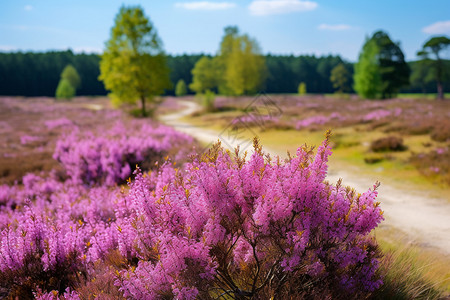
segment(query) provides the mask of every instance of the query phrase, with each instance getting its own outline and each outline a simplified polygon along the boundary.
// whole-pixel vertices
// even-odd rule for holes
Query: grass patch
[[[384,276],[384,285],[374,294],[374,299],[447,299],[450,295],[450,258],[431,249],[425,249],[409,244],[405,234],[392,229],[381,228],[376,229],[377,241],[384,254],[381,264],[380,270]]]

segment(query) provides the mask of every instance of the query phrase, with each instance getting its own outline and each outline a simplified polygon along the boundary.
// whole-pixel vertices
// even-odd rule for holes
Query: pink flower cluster
[[[153,126],[136,122],[126,127],[123,123],[118,122],[114,127],[103,132],[95,132],[87,131],[83,132],[75,131],[59,140],[53,157],[62,163],[68,175],[74,182],[87,184],[102,183],[111,185],[122,182],[130,176],[136,164],[149,163],[154,163],[166,155],[169,150],[175,147],[179,148],[178,156],[186,155],[189,149],[186,145],[192,144],[192,138],[163,125]]]
[[[70,126],[74,126],[74,123],[70,120],[66,118],[59,118],[61,119],[48,120],[44,122],[44,123],[49,130],[61,127]]]
[[[322,125],[334,120],[344,121],[346,118],[338,113],[337,112],[333,112],[328,116],[319,115],[306,118],[297,122],[295,128],[298,130],[309,127],[313,125]]]
[[[281,298],[291,292],[301,292],[306,286],[320,282],[317,287],[331,290],[337,286],[348,293],[369,293],[382,284],[377,272],[379,254],[374,242],[367,234],[383,220],[380,204],[374,201],[377,195],[376,187],[361,194],[339,184],[333,185],[325,181],[328,157],[332,153],[327,138],[314,155],[312,149],[300,146],[295,156],[284,162],[277,158],[273,159],[263,153],[258,142],[254,142],[255,153],[248,159],[224,150],[218,145],[179,168],[168,160],[158,171],[147,173],[137,169],[127,189],[109,184],[120,178],[126,156],[134,154],[134,158],[145,157],[145,149],[164,151],[186,140],[166,127],[141,126],[139,131],[117,125],[101,137],[92,133],[75,133],[60,141],[56,155],[66,167],[71,179],[64,182],[29,174],[23,178],[23,186],[0,186],[0,290],[25,289],[38,299],[52,299],[58,295],[67,299],[82,298],[77,290],[80,282],[91,281],[98,275],[98,264],[107,263],[110,253],[118,252],[123,259],[121,263],[105,269],[114,278],[117,289],[128,299],[160,299],[165,297],[180,299],[209,298],[213,295],[227,295],[232,298],[253,297]],[[110,157],[122,158],[112,176],[103,166],[111,167]],[[104,185],[85,185],[95,178],[102,178]],[[72,169],[83,163],[83,172]],[[154,137],[156,141],[145,142],[144,137]],[[68,159],[69,153],[76,158]]]
[[[334,186],[324,181],[327,171],[327,160],[331,152],[326,140],[313,159],[312,152],[304,147],[298,149],[296,156],[283,165],[278,159],[273,162],[266,159],[258,147],[248,162],[217,148],[187,166],[186,170],[178,170],[167,164],[161,170],[156,180],[138,172],[135,181],[130,184],[129,194],[119,203],[116,212],[119,235],[119,248],[123,256],[129,259],[136,257],[140,260],[137,266],[122,271],[116,283],[125,296],[131,298],[155,298],[159,295],[169,295],[178,299],[193,299],[217,290],[224,294],[237,295],[277,297],[283,289],[285,282],[310,279],[314,281],[322,280],[324,285],[331,282],[340,282],[344,290],[372,291],[382,284],[376,273],[378,265],[376,248],[366,235],[383,220],[379,204],[374,201],[377,195],[375,188],[361,195],[338,184]],[[267,278],[272,278],[270,288]]]
[[[383,109],[380,109],[370,112],[363,117],[363,121],[367,122],[371,121],[378,120],[385,118],[391,115],[391,111]],[[398,113],[398,111],[395,112]]]

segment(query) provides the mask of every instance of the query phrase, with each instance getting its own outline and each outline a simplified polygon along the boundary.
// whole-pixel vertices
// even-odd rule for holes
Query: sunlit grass
[[[375,230],[378,243],[384,254],[381,264],[380,270],[385,277],[384,284],[380,290],[376,292],[374,299],[447,299],[444,297],[450,297],[450,257],[433,249],[420,248],[410,244],[405,234],[393,229],[380,228]]]

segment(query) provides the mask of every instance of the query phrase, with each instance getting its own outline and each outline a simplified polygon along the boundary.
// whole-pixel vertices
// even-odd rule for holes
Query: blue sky
[[[107,0],[0,0],[0,51],[30,50],[37,51],[71,49],[77,52],[101,52],[113,26],[114,18],[122,5],[141,5],[155,26],[167,52],[171,54],[192,53],[216,53],[223,34],[223,27],[230,25],[237,25],[242,33],[247,33],[258,41],[264,53],[281,54],[313,54],[317,55],[338,54],[350,61],[356,61],[365,37],[380,29],[387,31],[392,39],[399,42],[408,60],[415,59],[415,54],[429,37],[436,35],[450,35],[450,0],[376,0],[248,0],[200,1],[178,0],[174,1],[164,0],[139,1]]]

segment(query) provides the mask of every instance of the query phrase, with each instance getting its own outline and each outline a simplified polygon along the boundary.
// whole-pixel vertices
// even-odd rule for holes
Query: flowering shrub
[[[372,111],[367,114],[363,117],[363,121],[367,122],[377,120],[383,119],[391,115],[391,111],[382,109],[380,109],[378,110]]]
[[[241,299],[254,297],[277,298],[305,293],[311,288],[330,296],[351,293],[367,294],[382,284],[377,272],[379,254],[375,243],[367,235],[383,219],[379,204],[375,202],[377,186],[363,194],[357,194],[339,183],[334,186],[324,181],[327,171],[327,160],[331,152],[327,139],[319,148],[316,155],[307,146],[298,148],[296,157],[291,158],[285,163],[265,157],[257,140],[254,144],[255,151],[249,161],[225,151],[217,144],[206,154],[197,158],[182,171],[165,164],[155,181],[137,170],[136,181],[130,183],[130,192],[118,205],[116,213],[120,253],[130,261],[128,267],[119,272],[116,283],[127,298],[147,298],[172,297],[186,299],[219,297]]]
[[[205,154],[195,156],[180,168],[169,160],[156,171],[150,172],[135,170],[136,179],[129,181],[128,188],[116,186],[124,166],[129,165],[139,158],[146,159],[149,150],[162,155],[182,148],[191,139],[164,126],[151,126],[138,122],[131,129],[119,124],[101,135],[93,132],[75,132],[59,141],[55,155],[64,165],[71,180],[64,181],[53,173],[46,177],[30,174],[22,178],[22,185],[0,186],[0,297],[48,299],[86,299],[92,294],[111,298],[148,299],[174,298],[179,299],[212,299],[287,298],[292,295],[318,298],[365,297],[382,284],[377,272],[379,253],[375,242],[368,234],[384,218],[376,200],[376,187],[360,195],[338,182],[335,186],[325,181],[328,157],[332,153],[327,138],[314,155],[313,150],[305,146],[299,148],[295,156],[283,162],[264,155],[258,142],[254,142],[255,151],[249,160],[224,150],[217,144]],[[177,155],[187,155],[185,149]]]
[[[74,182],[87,184],[102,183],[109,185],[122,182],[130,176],[136,164],[146,163],[147,168],[166,155],[173,148],[180,150],[176,158],[187,154],[188,145],[192,143],[192,138],[176,131],[169,127],[160,125],[153,127],[147,124],[136,123],[132,126],[126,127],[121,123],[117,123],[113,128],[105,132],[95,133],[88,131],[83,133],[75,131],[61,139],[57,143],[54,158],[62,163],[68,175]]]

